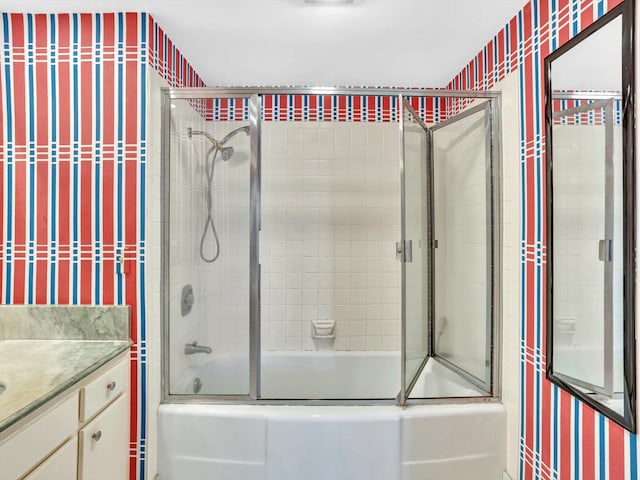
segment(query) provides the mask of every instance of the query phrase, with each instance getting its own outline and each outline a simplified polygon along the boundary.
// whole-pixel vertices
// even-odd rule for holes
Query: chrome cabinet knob
[[[108,383],[106,387],[108,391],[112,391],[115,390],[116,386],[116,382],[114,381],[110,381],[112,382]]]
[[[101,431],[99,430],[92,435],[92,439],[97,442],[98,441],[101,439],[102,435]]]

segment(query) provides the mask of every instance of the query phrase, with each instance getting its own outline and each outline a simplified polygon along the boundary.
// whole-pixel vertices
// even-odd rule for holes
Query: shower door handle
[[[396,259],[402,262],[407,263],[412,263],[412,240],[406,240],[404,241],[396,242]]]

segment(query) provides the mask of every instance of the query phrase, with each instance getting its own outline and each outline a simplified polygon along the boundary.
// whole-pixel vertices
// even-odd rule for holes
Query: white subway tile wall
[[[201,296],[197,289],[197,280],[194,274],[199,267],[195,239],[199,238],[199,229],[202,223],[199,216],[203,204],[201,198],[200,191],[195,188],[198,179],[196,167],[196,154],[202,147],[187,138],[187,128],[201,129],[205,123],[201,116],[184,101],[174,101],[171,118],[171,135],[170,214],[170,256],[169,260],[170,276],[170,285],[169,294],[171,323],[170,327],[171,349],[170,353],[171,363],[169,378],[171,388],[178,383],[187,367],[187,359],[183,353],[185,343],[199,339],[199,317],[202,310],[199,300]],[[182,287],[191,283],[195,288],[196,303],[190,315],[183,318],[180,311],[180,302]]]
[[[520,390],[519,386],[520,364],[520,291],[521,287],[520,270],[520,205],[521,191],[520,170],[521,166],[519,128],[519,116],[520,94],[518,73],[513,73],[496,85],[495,90],[502,92],[502,110],[501,114],[502,126],[502,236],[502,338],[496,346],[502,349],[502,386],[501,397],[507,411],[507,471],[513,478],[517,478],[519,457],[518,453],[520,429]]]
[[[439,243],[435,253],[435,310],[437,335],[435,340],[436,352],[480,379],[485,379],[487,362],[487,307],[489,300],[487,286],[487,246],[489,242],[487,228],[487,167],[485,117],[484,112],[480,111],[446,126],[434,132],[434,171],[435,237]]]
[[[206,215],[207,177],[205,162],[212,162],[211,143],[205,137],[193,138],[202,147],[195,160],[198,178],[191,195],[197,195],[199,204],[196,231],[191,241],[198,251],[196,256],[198,277],[197,283],[201,308],[198,320],[203,343],[214,348],[216,352],[245,352],[243,362],[248,370],[249,348],[249,288],[250,254],[249,250],[250,216],[250,143],[248,135],[240,133],[228,140],[225,146],[234,148],[233,155],[225,162],[219,153],[215,160],[211,196],[213,225],[208,225],[204,239],[204,257],[211,260],[218,252],[213,231],[214,224],[219,240],[219,256],[215,262],[204,262],[199,254],[200,244],[207,219]],[[206,129],[213,137],[219,140],[235,129],[248,124],[248,122],[207,122]]]
[[[335,350],[400,350],[400,265],[395,258],[395,244],[400,235],[399,127],[393,123],[301,122],[264,122],[263,127],[262,200],[262,229],[260,243],[260,256],[262,268],[262,346],[268,350],[312,350],[317,347],[311,333],[311,321],[318,319],[336,320]]]
[[[605,237],[605,165],[602,159],[605,155],[605,125],[554,125],[554,279],[554,295],[553,300],[555,328],[554,333],[554,367],[560,372],[585,379],[595,384],[602,384],[604,375],[603,346],[604,326],[602,319],[605,303],[603,292],[605,291],[604,264],[598,257],[598,241]],[[613,305],[614,371],[621,373],[614,376],[615,389],[623,390],[622,364],[623,360],[623,329],[621,309],[623,305],[623,271],[622,255],[614,255],[623,250],[622,235],[622,188],[621,127],[615,126],[614,131],[613,159],[614,165],[614,192],[613,279]]]
[[[264,122],[263,135],[260,259],[262,271],[261,312],[263,349],[272,350],[312,350],[316,348],[311,333],[311,320],[331,319],[336,321],[336,337],[333,347],[337,350],[400,350],[400,264],[395,258],[395,243],[401,234],[398,124],[329,122]],[[249,141],[245,135],[235,136],[229,143],[236,151],[226,163],[217,158],[215,166],[213,204],[214,220],[221,246],[221,256],[215,263],[204,263],[199,256],[200,239],[206,222],[206,156],[211,143],[203,137],[187,138],[187,127],[206,130],[218,139],[244,122],[203,122],[187,104],[179,101],[172,113],[174,128],[172,148],[179,150],[172,165],[171,205],[172,279],[171,298],[173,307],[172,336],[176,350],[172,359],[172,370],[178,374],[185,359],[179,350],[181,345],[194,340],[220,351],[248,351],[249,299]],[[193,285],[196,302],[192,313],[182,319],[179,312],[180,290],[188,283]],[[213,235],[209,228],[204,249],[210,257],[215,252]]]
[[[205,130],[219,139],[242,123],[232,122],[205,122],[186,100],[174,100],[171,117],[170,254],[171,283],[170,290],[170,316],[171,356],[170,383],[172,390],[177,388],[186,368],[203,359],[184,356],[184,344],[196,341],[201,345],[210,346],[217,352],[246,352],[245,362],[248,366],[249,339],[249,137],[241,133],[227,143],[235,148],[234,155],[226,162],[218,154],[215,162],[212,185],[212,205],[213,221],[220,241],[220,255],[214,263],[204,262],[200,256],[200,243],[207,220],[207,165],[212,160],[211,143],[205,136],[197,135],[188,136],[186,129]],[[183,317],[181,313],[181,293],[184,285],[192,284],[195,301],[191,313]],[[208,225],[204,242],[205,257],[211,259],[217,252],[212,226]]]

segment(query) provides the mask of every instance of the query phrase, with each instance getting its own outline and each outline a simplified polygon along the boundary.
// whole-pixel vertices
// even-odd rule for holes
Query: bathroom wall
[[[399,136],[395,97],[269,95],[264,97],[262,132],[262,174],[260,259],[262,268],[262,347],[267,350],[311,350],[318,347],[311,335],[311,320],[330,319],[336,321],[336,337],[333,347],[337,350],[400,350],[400,264],[395,257],[395,243],[400,237],[400,201]],[[200,317],[202,341],[218,352],[246,350],[248,338],[248,267],[237,269],[239,264],[246,264],[248,213],[246,206],[237,211],[227,210],[241,199],[248,200],[248,171],[239,166],[248,162],[248,142],[237,140],[233,160],[218,163],[216,168],[214,201],[215,221],[224,254],[210,269],[201,262],[178,262],[189,266],[185,270],[207,271],[201,282],[206,293],[198,302],[207,304]],[[205,130],[218,138],[248,122],[247,100],[220,100],[207,103]],[[182,229],[180,244],[192,249],[199,241],[205,218],[200,181],[201,173],[193,175],[194,184],[191,189],[185,186],[172,198],[172,202],[184,202],[194,224]],[[457,112],[465,104],[455,100],[415,98],[412,103],[423,119],[432,123]],[[205,161],[203,152],[200,159],[181,155],[180,169],[197,169]],[[223,273],[234,264],[238,275],[231,276]],[[180,133],[186,126],[176,134],[180,142],[194,143]],[[231,177],[226,174],[231,168],[245,173]],[[205,244],[213,245],[213,235],[209,231]],[[235,330],[236,341],[229,341]]]
[[[449,84],[450,88],[490,89],[513,73],[517,76],[520,93],[519,123],[520,149],[520,174],[522,187],[519,261],[521,288],[519,372],[520,420],[518,448],[509,448],[509,473],[522,479],[587,478],[631,479],[637,477],[638,450],[636,437],[544,379],[545,357],[544,276],[545,272],[544,223],[544,151],[542,63],[545,55],[620,2],[599,0],[579,0],[551,2],[532,0],[493,38]],[[513,390],[514,375],[504,369],[505,392]],[[519,475],[513,468],[513,457],[517,454]],[[513,437],[513,424],[510,423],[509,439]],[[514,127],[505,123],[505,131]]]
[[[147,100],[142,80],[151,66],[170,85],[203,85],[199,78],[151,18],[143,14],[26,16],[4,14],[0,32],[2,39],[0,82],[1,94],[0,197],[3,203],[0,236],[0,294],[3,303],[125,303],[132,306],[134,336],[133,379],[137,384],[131,442],[132,459],[139,459],[132,469],[132,478],[142,478],[146,467],[146,329],[159,325],[159,313],[152,310],[155,296],[145,273],[159,277],[158,270],[145,272],[145,265],[160,253],[146,249],[143,224],[147,198],[143,195],[150,151],[158,154],[158,147],[146,149],[147,118],[143,114]],[[567,0],[547,2],[531,0],[451,83],[449,88],[494,88],[506,91],[520,90],[518,163],[523,195],[518,246],[505,242],[505,257],[518,257],[519,275],[504,267],[504,292],[518,293],[522,281],[522,304],[505,294],[503,352],[505,357],[503,399],[509,407],[513,398],[520,397],[517,416],[522,418],[517,444],[509,443],[510,459],[519,454],[521,478],[593,478],[592,472],[605,471],[601,478],[633,478],[637,473],[637,443],[634,437],[544,380],[544,317],[540,292],[544,292],[543,217],[536,216],[543,200],[542,60],[545,54],[616,4],[616,0]],[[505,191],[515,188],[517,172],[505,177]],[[513,214],[521,199],[513,194],[508,207]],[[518,344],[518,366],[509,365]],[[513,132],[516,122],[505,122],[505,131]],[[155,377],[149,385],[159,384],[159,372],[147,372]],[[511,439],[514,407],[509,410]],[[77,105],[70,100],[76,92],[81,100]],[[516,380],[514,370],[520,370],[521,384]],[[78,189],[70,188],[77,178]],[[369,111],[376,116],[375,104]]]
[[[506,469],[515,480],[517,476],[519,459],[520,391],[519,379],[520,363],[520,325],[521,303],[520,254],[521,197],[522,191],[520,177],[521,164],[519,142],[520,89],[517,72],[513,72],[493,86],[492,90],[501,92],[502,153],[502,213],[502,256],[501,260],[502,288],[502,323],[501,327],[502,339],[494,345],[501,350],[501,399],[507,411],[507,439],[506,446],[507,462]]]
[[[396,122],[264,122],[263,127],[263,154],[261,259],[263,276],[262,293],[262,318],[263,348],[270,350],[313,350],[316,346],[311,334],[311,321],[318,319],[336,320],[335,350],[400,350],[400,264],[395,258],[395,243],[400,237],[399,129]]]
[[[158,252],[147,252],[147,172],[149,152],[159,153],[158,143],[147,151],[148,66],[159,71],[170,85],[203,85],[195,73],[151,18],[145,13],[29,15],[3,13],[0,31],[3,47],[0,51],[0,206],[0,299],[3,304],[125,304],[131,307],[132,364],[130,463],[131,478],[145,478],[147,471],[147,413],[155,407],[147,402],[147,327],[159,321],[158,311],[149,321],[147,306],[148,289],[146,271],[147,256]],[[159,335],[155,329],[155,346]]]
[[[145,264],[147,271],[147,280],[144,295],[147,320],[145,324],[147,364],[154,366],[146,371],[145,383],[141,383],[140,388],[146,394],[147,404],[142,412],[145,422],[146,436],[143,449],[138,454],[139,462],[145,468],[139,468],[137,479],[155,479],[157,464],[157,409],[161,400],[161,352],[162,346],[161,305],[161,286],[162,264],[161,231],[163,220],[161,209],[162,151],[161,88],[186,86],[201,87],[205,84],[151,15],[147,15],[148,42],[141,44],[144,52],[146,47],[146,61],[139,67],[147,72],[147,102],[146,115],[141,121],[145,127],[147,161],[145,170],[146,176],[145,190],[147,195],[145,210],[148,243]],[[177,333],[182,337],[192,340],[186,332],[192,326],[187,323],[178,324],[183,329]],[[183,122],[193,114],[186,106],[182,111],[184,117]],[[177,308],[175,302],[172,308]]]
[[[138,196],[144,181],[145,150],[138,122],[145,106],[144,91],[146,80],[139,67],[143,59],[146,16],[138,14],[70,15],[37,15],[3,14],[0,29],[4,47],[0,53],[3,67],[0,76],[2,110],[1,121],[2,146],[0,168],[2,172],[0,253],[1,299],[4,304],[127,304],[131,306],[131,335],[133,340],[131,370],[131,464],[132,478],[143,464],[137,464],[137,451],[143,451],[145,434],[139,411],[146,400],[139,383],[144,371],[144,284],[144,195]]]
[[[170,325],[170,369],[169,384],[173,385],[179,380],[187,366],[187,359],[184,354],[184,344],[194,341],[201,340],[200,319],[208,310],[203,301],[198,245],[203,221],[204,203],[203,181],[204,176],[201,159],[207,150],[203,141],[195,142],[187,137],[187,128],[191,127],[195,130],[201,130],[205,122],[201,115],[186,101],[174,101],[171,108],[170,143],[171,154],[174,161],[170,162],[170,188],[169,207],[170,235],[168,240],[171,247],[168,262],[170,271],[169,300],[169,317],[173,320]],[[181,310],[181,297],[183,288],[192,285],[195,302],[190,313],[183,316]]]
[[[250,173],[249,136],[241,132],[224,145],[234,148],[233,155],[225,162],[219,152],[214,156],[211,141],[202,135],[194,134],[188,137],[187,128],[205,132],[220,140],[231,131],[248,123],[231,121],[207,122],[196,101],[173,100],[171,109],[170,182],[170,210],[169,257],[170,279],[169,303],[170,367],[170,391],[174,393],[193,393],[192,385],[184,384],[185,368],[196,368],[199,363],[223,356],[233,356],[239,369],[232,384],[208,385],[207,393],[232,394],[247,394],[249,387],[249,281]],[[213,349],[213,357],[184,355],[185,345],[194,341]],[[183,316],[181,312],[181,292],[186,285],[192,286],[195,302],[190,313]],[[209,175],[211,175],[211,224],[207,218],[207,211]],[[219,248],[215,242],[214,227],[219,243]]]

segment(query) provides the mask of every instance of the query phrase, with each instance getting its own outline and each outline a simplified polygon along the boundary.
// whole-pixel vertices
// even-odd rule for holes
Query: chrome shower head
[[[222,148],[218,147],[219,150],[221,154],[222,159],[225,161],[229,160],[232,156],[234,152],[234,151],[233,147],[226,147]]]

